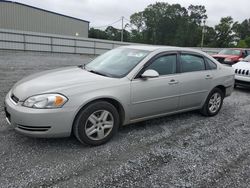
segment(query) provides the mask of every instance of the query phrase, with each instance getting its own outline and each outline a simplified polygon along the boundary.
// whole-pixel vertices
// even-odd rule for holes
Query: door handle
[[[170,80],[168,84],[171,85],[178,84],[179,82],[173,79],[171,80]]]
[[[206,75],[205,79],[211,79],[214,78],[210,75]]]

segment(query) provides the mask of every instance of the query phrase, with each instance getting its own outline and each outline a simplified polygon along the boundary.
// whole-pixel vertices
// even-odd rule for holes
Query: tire
[[[94,146],[102,145],[108,141],[114,136],[117,131],[119,127],[119,115],[117,109],[111,104],[107,102],[103,101],[99,101],[92,103],[87,106],[79,112],[75,119],[73,127],[73,131],[75,136],[81,143]]]
[[[207,116],[213,116],[217,115],[221,108],[223,104],[224,96],[223,92],[218,88],[214,88],[210,93],[207,98],[205,103],[200,111],[202,115]]]

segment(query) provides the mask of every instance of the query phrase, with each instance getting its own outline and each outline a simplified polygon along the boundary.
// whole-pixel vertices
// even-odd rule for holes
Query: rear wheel
[[[115,107],[111,104],[107,102],[103,101],[99,101],[93,103],[89,105],[81,111],[80,111],[75,120],[74,126],[73,128],[74,134],[79,141],[86,144],[91,145],[100,145],[105,143],[110,140],[117,131],[119,126],[119,115]]]
[[[217,115],[221,108],[223,103],[224,95],[222,91],[218,88],[216,88],[212,90],[208,96],[204,105],[202,109],[201,108],[201,113],[206,116],[213,116]]]

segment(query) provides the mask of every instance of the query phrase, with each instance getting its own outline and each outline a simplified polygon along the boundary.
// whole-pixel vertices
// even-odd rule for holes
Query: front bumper
[[[238,75],[236,73],[235,78],[235,85],[241,86],[244,87],[250,87],[250,76],[246,76]]]
[[[5,99],[5,107],[6,119],[14,128],[18,132],[25,135],[35,137],[66,137],[71,135],[72,126],[75,114],[75,111],[71,108],[64,106],[63,108],[53,109],[35,109],[29,108],[22,106],[20,102],[16,104],[10,97],[10,93],[8,93]]]

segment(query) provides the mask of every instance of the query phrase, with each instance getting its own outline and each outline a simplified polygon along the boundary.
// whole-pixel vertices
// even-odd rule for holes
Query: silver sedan
[[[88,64],[79,66],[62,68],[38,73],[27,77],[16,83],[6,96],[5,101],[6,120],[13,126],[16,131],[29,136],[40,137],[65,137],[74,134],[80,142],[92,145],[99,145],[109,141],[117,131],[119,126],[167,115],[193,110],[199,110],[204,116],[214,116],[219,112],[223,103],[223,99],[231,94],[234,84],[234,70],[230,67],[224,66],[208,55],[202,52],[190,49],[184,48],[149,46],[127,46],[114,49],[98,57]]]

